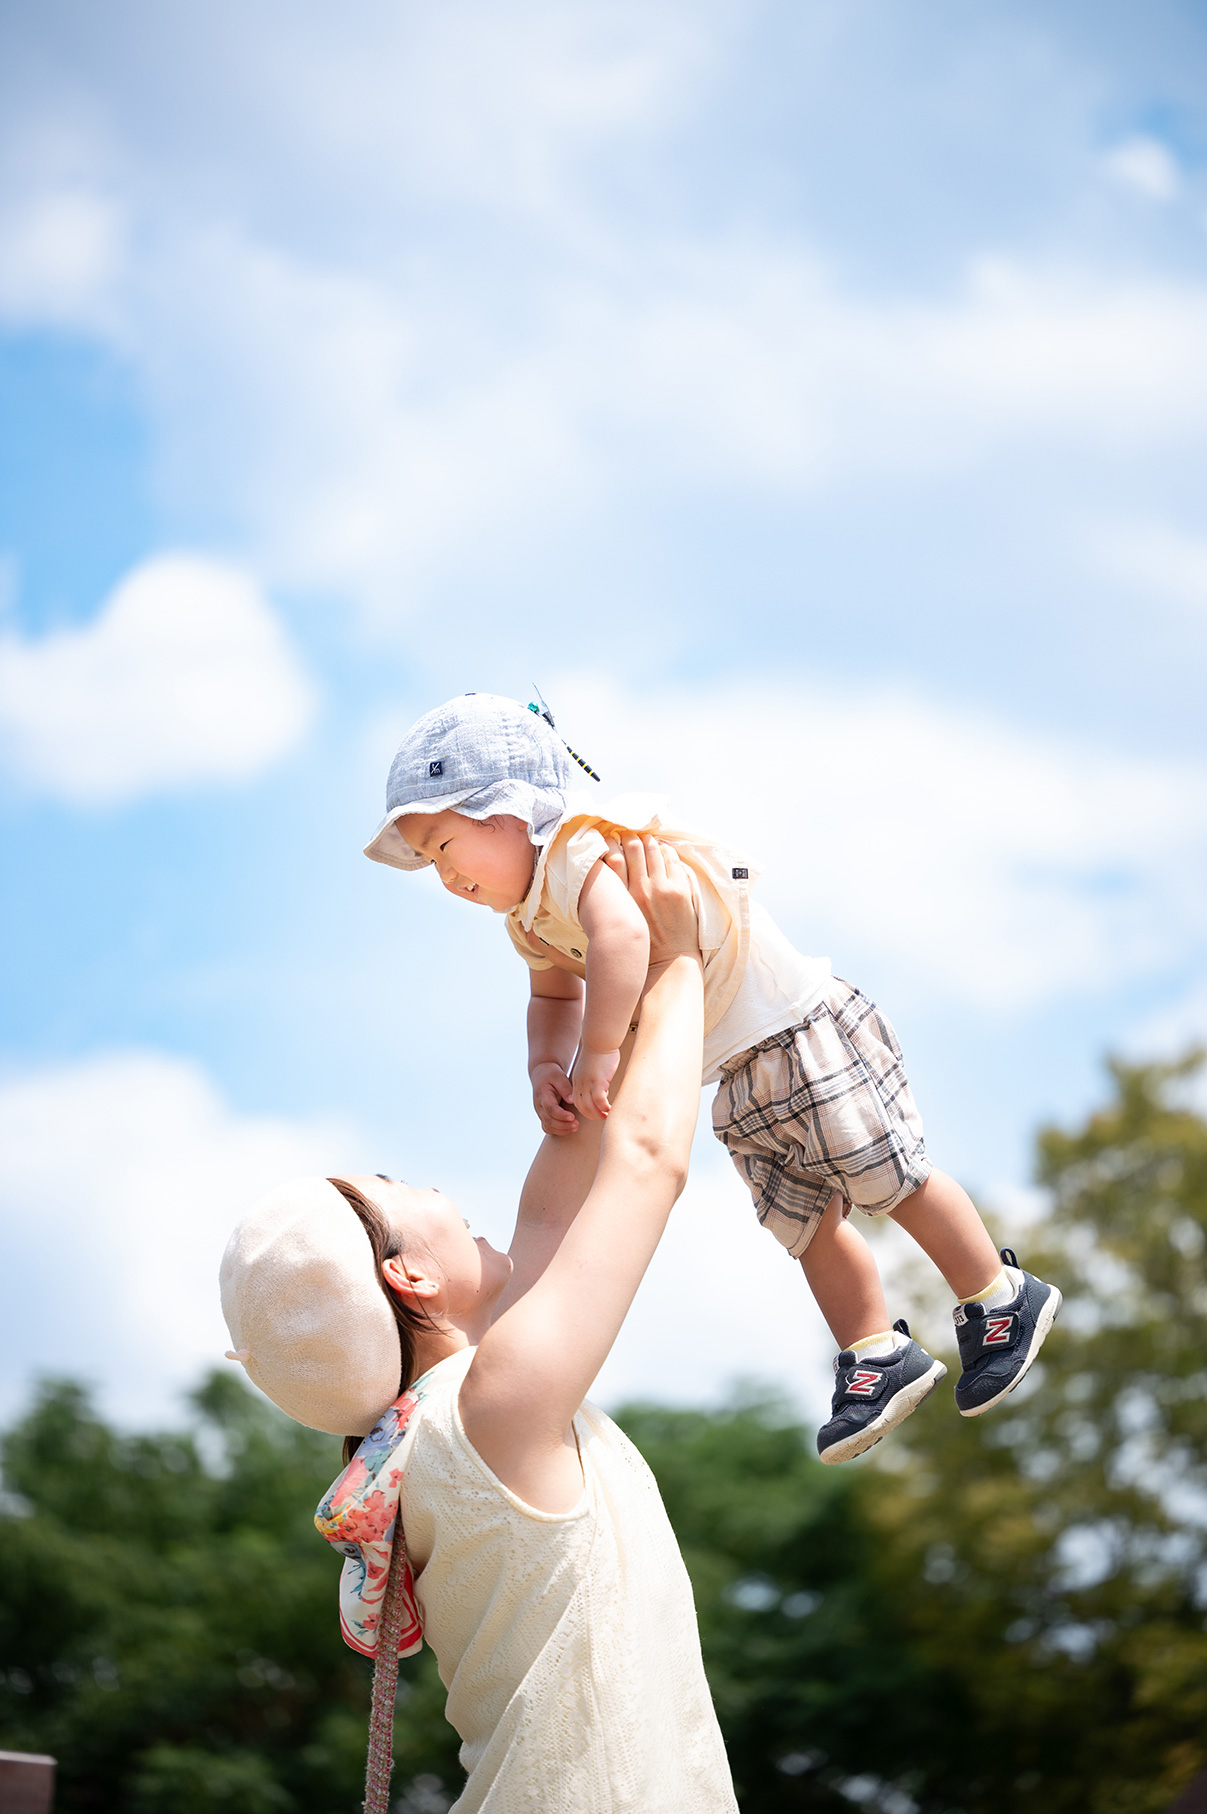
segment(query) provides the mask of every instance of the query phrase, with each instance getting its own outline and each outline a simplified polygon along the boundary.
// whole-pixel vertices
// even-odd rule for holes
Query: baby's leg
[[[946,1375],[946,1368],[909,1337],[907,1325],[901,1321],[890,1328],[878,1271],[867,1243],[843,1216],[845,1200],[840,1192],[830,1200],[800,1261],[806,1278],[841,1350],[836,1363],[835,1386],[830,1416],[817,1435],[819,1459],[828,1464],[841,1463],[863,1453],[908,1417]]]
[[[893,1219],[907,1231],[934,1263],[958,1300],[970,1300],[986,1290],[999,1276],[1003,1263],[970,1197],[953,1178],[937,1170],[931,1172],[922,1185],[892,1210]]]
[[[913,1412],[947,1371],[911,1338],[904,1322],[891,1325],[873,1253],[842,1213],[853,1191],[880,1193],[885,1211],[903,1188],[916,1187],[925,1175],[920,1126],[908,1150],[897,1132],[896,1090],[886,1105],[875,1086],[875,1078],[900,1060],[883,1040],[867,1060],[837,1017],[853,1002],[857,1022],[875,1011],[847,985],[838,983],[818,1013],[802,1025],[761,1043],[723,1076],[713,1111],[714,1128],[751,1190],[760,1220],[800,1261],[805,1277],[840,1349],[830,1416],[817,1435],[818,1454],[824,1463],[840,1463],[866,1451]]]
[[[933,1171],[924,1183],[891,1212],[929,1256],[946,1279],[958,1301],[953,1314],[963,1370],[955,1388],[956,1406],[964,1417],[978,1416],[998,1405],[1021,1382],[1033,1364],[1062,1305],[1061,1291],[1019,1267],[1014,1251],[1005,1247],[999,1256],[971,1200],[952,1178]]]
[[[808,1284],[839,1349],[850,1349],[855,1343],[889,1331],[889,1316],[876,1264],[868,1243],[843,1215],[844,1199],[838,1192],[831,1199],[800,1261]]]

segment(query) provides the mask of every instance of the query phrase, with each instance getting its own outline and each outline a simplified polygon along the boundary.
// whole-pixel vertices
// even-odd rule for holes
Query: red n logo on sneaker
[[[990,1317],[985,1318],[982,1346],[1009,1345],[1013,1315]]]
[[[868,1369],[856,1369],[849,1377],[846,1384],[846,1390],[853,1395],[869,1396],[874,1393],[883,1376],[879,1371]]]

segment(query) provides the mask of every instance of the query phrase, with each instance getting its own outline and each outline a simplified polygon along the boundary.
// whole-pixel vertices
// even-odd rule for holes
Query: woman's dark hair
[[[389,1287],[382,1273],[383,1262],[405,1253],[406,1241],[392,1226],[380,1208],[353,1185],[334,1176],[327,1180],[341,1194],[358,1217],[368,1237],[372,1252],[375,1275],[394,1316],[398,1332],[401,1362],[399,1392],[404,1392],[414,1376],[416,1343],[417,1336],[432,1326],[425,1311],[407,1304]],[[364,1438],[353,1435],[344,1438],[344,1463],[348,1464]]]

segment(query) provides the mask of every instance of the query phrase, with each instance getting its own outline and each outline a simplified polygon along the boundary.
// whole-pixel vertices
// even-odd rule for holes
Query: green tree
[[[945,1386],[893,1439],[854,1467],[826,1470],[815,1459],[812,1433],[757,1393],[715,1412],[632,1406],[621,1419],[653,1465],[694,1580],[705,1655],[745,1814],[868,1808],[887,1814],[1160,1814],[1207,1759],[1207,1125],[1190,1104],[1196,1058],[1173,1066],[1112,1067],[1113,1098],[1078,1131],[1041,1134],[1038,1166],[1053,1208],[1023,1260],[1061,1285],[1067,1305],[1037,1367],[1008,1405],[985,1419],[960,1420]],[[313,1507],[338,1465],[337,1443],[289,1424],[229,1375],[214,1375],[197,1396],[197,1433],[119,1437],[98,1419],[78,1385],[52,1384],[2,1443],[8,1508],[0,1514],[0,1745],[60,1756],[63,1814],[346,1814],[359,1803],[370,1670],[340,1642],[335,1616],[336,1559],[312,1528]],[[432,1658],[427,1652],[404,1665],[395,1782],[402,1814],[440,1814],[462,1780]]]
[[[58,1806],[66,1814],[209,1814],[344,1814],[360,1802],[370,1667],[340,1641],[335,1598],[339,1559],[317,1536],[311,1518],[319,1496],[339,1467],[339,1444],[288,1422],[230,1375],[218,1373],[196,1395],[200,1435],[118,1436],[96,1417],[82,1388],[62,1381],[44,1386],[31,1413],[3,1440],[3,1466],[9,1500],[0,1532],[5,1562],[0,1584],[0,1746],[49,1752],[60,1759]],[[442,1718],[443,1694],[429,1654],[406,1664],[398,1724],[399,1786],[418,1776],[436,1787],[459,1780],[455,1738]]]
[[[905,1622],[877,1568],[878,1529],[869,1512],[876,1489],[868,1469],[826,1469],[817,1461],[812,1432],[793,1423],[776,1400],[752,1395],[718,1412],[631,1407],[619,1419],[651,1462],[693,1580],[706,1663],[742,1809],[765,1814],[852,1807],[844,1788],[871,1778],[890,1784],[921,1750],[944,1746],[948,1714],[942,1698],[943,1676],[911,1651]]]
[[[694,1577],[705,1650],[744,1810],[865,1806],[930,1814],[990,1814],[1043,1807],[1045,1814],[1158,1814],[1207,1760],[1207,1572],[1207,1126],[1185,1094],[1200,1061],[1196,1055],[1176,1065],[1112,1068],[1114,1099],[1075,1133],[1046,1130],[1039,1138],[1039,1176],[1052,1195],[1052,1213],[1026,1263],[1061,1285],[1067,1304],[1039,1364],[1008,1404],[984,1419],[960,1420],[945,1388],[867,1462],[831,1474],[809,1458],[810,1438],[758,1403],[719,1413],[632,1410],[624,1420],[655,1468]]]
[[[1196,1052],[1176,1064],[1111,1067],[1114,1098],[1075,1132],[1046,1129],[1038,1139],[1038,1176],[1051,1194],[1052,1211],[1029,1263],[1062,1288],[1066,1306],[1033,1374],[1001,1411],[969,1423],[924,1414],[903,1430],[912,1460],[878,1520],[888,1536],[879,1576],[906,1607],[917,1657],[964,1673],[970,1719],[948,1749],[949,1765],[924,1769],[920,1781],[971,1814],[1031,1803],[1055,1814],[1158,1814],[1207,1760],[1207,1574],[1207,1125],[1188,1095],[1202,1057]]]

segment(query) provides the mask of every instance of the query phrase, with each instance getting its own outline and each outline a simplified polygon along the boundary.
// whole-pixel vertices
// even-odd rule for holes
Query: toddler
[[[891,1324],[872,1251],[847,1218],[853,1205],[869,1216],[891,1214],[932,1259],[957,1298],[954,1313],[962,1370],[954,1395],[963,1416],[977,1416],[997,1405],[1028,1371],[1061,1306],[1060,1291],[1019,1268],[1012,1250],[997,1251],[964,1189],[930,1164],[894,1030],[867,996],[831,975],[828,961],[799,955],[749,895],[754,870],[747,860],[665,817],[657,797],[633,795],[601,805],[569,791],[575,770],[548,713],[490,694],[468,694],[425,715],[406,735],[390,769],[386,816],[365,854],[406,871],[433,865],[448,892],[502,914],[512,943],[530,969],[529,1068],[535,1109],[547,1134],[562,1137],[609,1113],[608,1093],[646,976],[649,940],[645,921],[609,858],[628,832],[651,833],[674,848],[693,876],[705,980],[704,1083],[719,1082],[712,1124],[751,1192],[759,1219],[800,1263],[838,1347],[832,1413],[816,1439],[822,1462],[841,1462],[860,1454],[903,1421],[947,1371],[911,1338],[904,1319]]]

